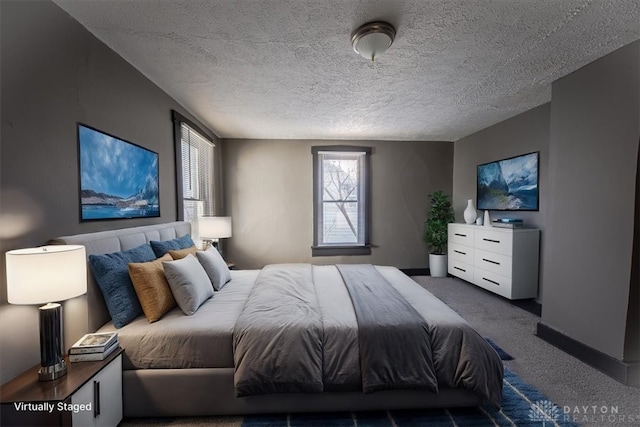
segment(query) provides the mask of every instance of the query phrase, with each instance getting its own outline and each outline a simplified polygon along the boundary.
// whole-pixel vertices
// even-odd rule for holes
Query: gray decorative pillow
[[[197,259],[202,265],[212,284],[214,289],[218,291],[228,282],[231,280],[231,275],[227,264],[215,247],[211,246],[205,251],[200,251],[196,252]]]
[[[175,299],[178,305],[185,315],[193,315],[202,304],[208,299],[213,296],[213,289],[206,272],[196,258],[192,254],[179,260],[163,262],[164,272],[166,278]]]

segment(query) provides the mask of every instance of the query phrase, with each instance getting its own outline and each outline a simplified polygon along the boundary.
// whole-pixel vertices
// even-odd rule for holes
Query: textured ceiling
[[[640,38],[640,0],[368,0],[91,0],[54,0],[58,5],[160,87],[216,133],[223,138],[312,139],[455,140],[551,100],[551,82],[620,47]],[[373,64],[357,55],[350,46],[350,33],[360,25],[371,20],[386,20],[394,25],[398,32],[393,46]]]

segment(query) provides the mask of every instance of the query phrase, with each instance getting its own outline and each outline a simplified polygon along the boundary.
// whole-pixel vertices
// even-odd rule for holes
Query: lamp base
[[[211,239],[203,239],[202,242],[202,250],[205,251],[210,247],[208,246],[214,246],[213,242],[215,242]]]
[[[64,360],[63,360],[58,363],[54,365],[50,366],[41,366],[38,372],[40,382],[41,381],[50,381],[55,380],[67,374],[67,368],[66,364]]]
[[[57,303],[49,303],[39,308],[40,332],[41,367],[39,371],[39,377],[40,381],[51,381],[64,376],[67,372],[66,365],[62,355],[61,312],[61,305]]]
[[[203,250],[206,250],[211,246],[215,248],[221,255],[221,251],[219,239],[203,239]]]

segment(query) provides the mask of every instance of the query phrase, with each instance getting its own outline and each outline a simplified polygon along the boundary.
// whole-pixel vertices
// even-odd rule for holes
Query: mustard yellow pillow
[[[184,258],[188,255],[193,253],[194,257],[197,251],[197,250],[196,246],[191,246],[191,247],[183,249],[177,250],[169,250],[168,252],[171,256],[173,260],[176,260]]]
[[[153,261],[144,263],[128,263],[129,274],[143,311],[150,324],[158,320],[166,313],[177,305],[168,283],[164,274],[163,261],[172,261],[170,253],[163,256]]]

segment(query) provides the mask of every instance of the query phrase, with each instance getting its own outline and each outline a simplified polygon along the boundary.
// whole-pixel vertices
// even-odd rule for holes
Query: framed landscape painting
[[[81,221],[152,217],[159,217],[159,177],[158,154],[154,152],[78,122],[77,128],[79,151],[79,157]]]

